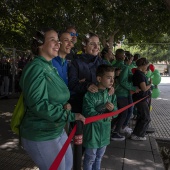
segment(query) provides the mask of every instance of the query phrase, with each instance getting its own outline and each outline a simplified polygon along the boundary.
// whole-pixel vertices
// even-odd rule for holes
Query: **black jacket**
[[[84,95],[87,91],[88,87],[92,84],[96,84],[97,80],[96,79],[96,70],[98,66],[102,64],[106,64],[106,62],[101,58],[97,56],[93,56],[88,54],[84,54],[77,56],[72,62],[68,72],[68,84],[71,94],[70,104],[72,105],[72,111],[75,112],[81,112],[82,110],[82,104]]]

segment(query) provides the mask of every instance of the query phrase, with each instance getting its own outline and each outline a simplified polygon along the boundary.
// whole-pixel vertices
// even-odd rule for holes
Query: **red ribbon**
[[[50,170],[57,170],[64,155],[74,135],[76,131],[77,127],[76,125],[75,125],[72,131],[68,137],[68,138],[62,148],[52,164],[50,168]],[[86,124],[88,124],[102,119],[113,116],[120,114],[120,113],[134,105],[139,102],[148,97],[149,96],[147,96],[143,98],[126,106],[125,107],[120,109],[113,112],[111,112],[95,116],[86,118],[85,123]]]
[[[120,109],[113,112],[106,113],[99,115],[98,115],[91,117],[86,118],[85,123],[86,124],[91,123],[95,121],[96,121],[109,117],[114,116],[119,114],[130,107],[141,101],[147,97],[149,96],[147,96],[141,99],[126,106]]]
[[[68,139],[67,139],[59,153],[52,164],[50,168],[50,170],[57,170],[64,155],[72,139],[75,134],[77,127],[77,126],[76,124],[68,137]]]

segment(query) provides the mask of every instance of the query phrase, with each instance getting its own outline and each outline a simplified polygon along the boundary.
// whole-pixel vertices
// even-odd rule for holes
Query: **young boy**
[[[105,64],[101,64],[103,65],[98,66],[96,73],[98,85],[98,92],[95,93],[87,92],[84,97],[83,104],[83,113],[82,113],[86,118],[89,117],[117,110],[117,104],[116,95],[109,95],[108,93],[108,89],[112,87],[114,82],[114,68],[111,66]],[[108,117],[98,121],[88,124],[84,127],[84,130],[83,145],[85,149],[84,156],[83,169],[88,170],[96,169],[100,169],[100,167],[101,161],[106,149],[106,146],[110,143],[111,121],[112,117]]]

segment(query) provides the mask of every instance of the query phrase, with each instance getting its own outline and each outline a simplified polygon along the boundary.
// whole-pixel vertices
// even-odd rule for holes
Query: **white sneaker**
[[[130,134],[134,131],[132,129],[127,126],[125,128],[120,130],[120,133],[125,133]]]
[[[135,135],[131,135],[131,139],[133,140],[140,141],[145,141],[146,139],[146,137],[140,137]]]

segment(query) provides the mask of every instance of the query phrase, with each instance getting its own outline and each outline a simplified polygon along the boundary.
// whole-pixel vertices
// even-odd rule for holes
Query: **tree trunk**
[[[110,49],[114,49],[113,48],[115,42],[114,38],[116,34],[117,34],[119,30],[115,30],[117,31],[114,31],[112,35],[109,36],[108,44]]]

